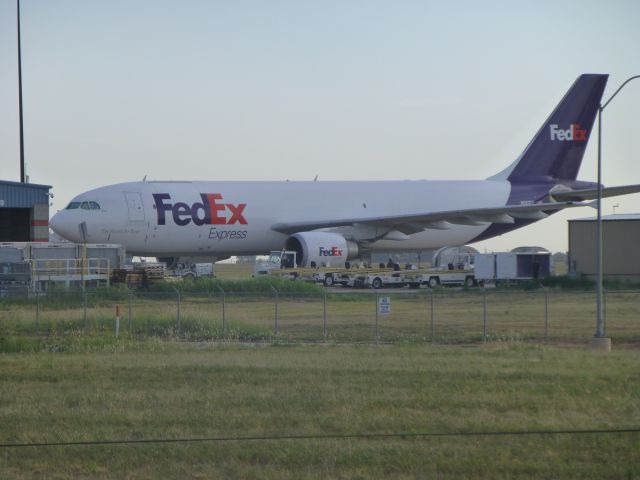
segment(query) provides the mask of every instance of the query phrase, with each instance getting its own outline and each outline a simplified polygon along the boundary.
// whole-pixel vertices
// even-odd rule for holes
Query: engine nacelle
[[[341,234],[326,232],[304,232],[295,234],[288,238],[286,242],[286,250],[292,250],[296,252],[296,262],[298,267],[311,267],[313,261],[316,266],[344,266],[345,262],[357,257],[359,251],[358,246],[355,242],[347,240]]]

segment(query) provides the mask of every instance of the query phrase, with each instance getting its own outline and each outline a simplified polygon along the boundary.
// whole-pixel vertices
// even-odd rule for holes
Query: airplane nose
[[[59,211],[50,219],[49,224],[50,227],[55,233],[64,238],[71,241],[74,241],[72,233],[69,228],[68,221],[65,221],[64,216],[65,216],[63,211]]]
[[[49,227],[57,234],[59,234],[58,230],[59,226],[59,212],[55,214],[54,214],[49,221]]]

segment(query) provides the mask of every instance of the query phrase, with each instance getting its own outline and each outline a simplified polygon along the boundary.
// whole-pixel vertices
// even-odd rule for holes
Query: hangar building
[[[47,242],[49,235],[49,206],[51,186],[7,181],[0,180],[0,242]]]
[[[629,281],[640,281],[640,214],[616,214],[602,217],[603,250],[603,276],[614,279]],[[595,217],[581,219],[569,220],[569,272],[583,275],[594,278],[596,273],[596,245],[597,221]]]

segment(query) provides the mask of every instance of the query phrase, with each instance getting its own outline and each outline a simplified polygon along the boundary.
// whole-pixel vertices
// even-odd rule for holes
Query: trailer
[[[500,252],[480,254],[475,254],[475,272],[476,280],[482,284],[497,284],[501,282],[515,283],[516,282],[533,280],[550,276],[550,263],[551,253],[539,251],[534,252],[524,251],[522,252]]]

